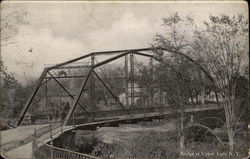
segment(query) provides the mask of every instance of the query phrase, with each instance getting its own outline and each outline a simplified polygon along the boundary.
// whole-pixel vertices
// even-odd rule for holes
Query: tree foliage
[[[23,105],[24,100],[26,100],[25,96],[27,95],[27,92],[25,92],[26,88],[22,89],[22,87],[18,82],[13,73],[10,73],[4,63],[1,56],[0,63],[0,88],[1,96],[0,94],[1,108],[1,129],[6,128],[7,123],[14,117],[17,116],[17,112],[19,111],[21,105]],[[25,18],[24,18],[27,14],[27,12],[21,11],[22,12],[8,10],[7,6],[5,4],[1,3],[0,34],[1,34],[0,43],[1,48],[5,46],[10,45],[15,43],[14,37],[17,33],[18,29],[16,24],[25,24]]]
[[[237,126],[242,116],[246,109],[246,105],[242,107],[241,103],[241,99],[236,97],[236,87],[240,78],[245,70],[243,70],[243,64],[248,65],[247,54],[248,54],[247,49],[249,48],[248,43],[248,21],[243,15],[231,16],[226,15],[216,16],[209,16],[209,22],[205,22],[205,30],[195,32],[194,41],[192,45],[195,54],[199,59],[201,64],[209,71],[213,78],[216,86],[223,98],[223,104],[225,112],[226,120],[226,125],[230,143],[231,150],[233,149],[234,141],[234,136],[237,131]]]
[[[235,134],[238,130],[238,124],[240,121],[242,116],[246,109],[246,101],[248,98],[241,99],[238,86],[242,87],[244,90],[248,90],[248,88],[244,88],[240,83],[245,80],[248,80],[247,74],[249,63],[247,56],[249,47],[248,44],[248,21],[243,15],[231,16],[225,15],[215,16],[211,15],[208,22],[204,22],[205,28],[200,28],[195,25],[194,21],[190,16],[182,17],[177,13],[163,19],[163,25],[167,32],[161,34],[157,34],[154,40],[155,40],[154,47],[161,47],[174,52],[178,51],[186,55],[191,58],[203,68],[210,81],[207,80],[206,77],[202,77],[201,70],[185,59],[177,54],[167,54],[163,51],[155,51],[155,55],[161,61],[157,66],[156,80],[157,79],[162,88],[164,88],[168,95],[169,101],[180,106],[184,105],[188,97],[192,97],[195,94],[200,93],[199,89],[200,85],[203,85],[211,91],[219,92],[223,99],[223,103],[226,119],[226,125],[230,143],[229,144],[232,151],[234,143],[233,140]]]
[[[27,24],[27,22],[25,19],[26,15],[27,17],[27,12],[25,11],[14,11],[9,9],[7,5],[8,4],[1,3],[1,13],[0,24],[1,42],[0,46],[2,47],[8,45],[14,44],[15,42],[13,39],[16,34],[17,34],[18,30],[17,24]]]

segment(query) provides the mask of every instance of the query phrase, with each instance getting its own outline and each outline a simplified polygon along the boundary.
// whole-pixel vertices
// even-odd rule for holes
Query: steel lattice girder
[[[40,87],[43,83],[47,83],[50,79],[46,79],[46,75],[47,75],[48,71],[55,69],[61,68],[66,65],[95,55],[101,55],[116,54],[120,54],[116,56],[108,59],[99,63],[92,65],[89,73],[93,70],[98,67],[108,63],[126,55],[130,54],[135,54],[144,56],[151,57],[158,61],[161,61],[161,59],[157,59],[155,56],[140,52],[147,51],[155,51],[159,50],[164,51],[168,51],[166,52],[177,54],[187,59],[197,65],[213,83],[215,81],[214,80],[212,76],[205,70],[203,66],[196,61],[191,58],[187,55],[181,52],[164,48],[155,47],[157,48],[146,48],[136,49],[122,50],[112,51],[94,52],[65,62],[56,65],[51,67],[46,67],[43,71],[37,82],[33,91],[29,99],[26,103],[20,114],[17,124],[18,127],[21,123],[32,101]],[[86,80],[83,85],[79,94],[75,101],[74,106],[76,105],[85,86],[87,82],[90,75],[91,74],[89,74]],[[71,106],[70,112],[67,114],[68,120],[72,113],[75,108]],[[67,124],[68,121],[64,121],[64,124]],[[45,82],[43,81],[45,78],[46,80]]]

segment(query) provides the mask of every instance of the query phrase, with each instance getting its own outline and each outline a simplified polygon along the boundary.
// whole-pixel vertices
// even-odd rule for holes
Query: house
[[[209,94],[205,94],[204,99],[204,101],[213,102],[217,102],[216,95],[214,91],[210,91]],[[198,96],[198,98],[197,98],[193,97],[194,104],[195,103],[196,103],[203,100],[202,99],[202,98],[200,94]],[[218,97],[218,101],[221,102],[223,101],[223,99],[221,95],[219,94],[221,93],[217,93]],[[191,98],[189,96],[189,102],[192,102]],[[197,100],[198,99],[198,102]]]
[[[134,86],[134,104],[139,104],[139,100],[141,99],[140,93],[141,95],[142,89],[143,88],[140,88],[138,84],[135,83]],[[126,104],[126,93],[124,92],[122,93],[118,96],[121,103],[125,106]],[[128,89],[128,105],[131,105],[131,85],[129,82]]]

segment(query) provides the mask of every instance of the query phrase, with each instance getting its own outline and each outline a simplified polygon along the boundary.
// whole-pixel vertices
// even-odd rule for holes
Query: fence
[[[62,122],[58,123],[54,123],[50,124],[47,126],[37,129],[34,130],[34,137],[38,138],[45,134],[50,133],[50,137],[52,138],[52,136],[56,133],[61,130],[62,131]],[[57,131],[55,130],[58,129],[60,126],[61,129]]]
[[[36,128],[32,137],[32,144],[33,158],[38,159],[49,159],[47,158],[54,159],[95,159],[99,159],[99,158],[85,154],[80,153],[64,149],[56,147],[51,144],[48,144],[38,140],[38,138],[45,134],[50,134],[51,140],[53,136],[53,135],[57,133],[58,131],[62,131],[62,123],[53,123],[55,124],[50,124],[47,126],[37,129]]]
[[[100,158],[92,156],[85,154],[80,153],[68,150],[56,147],[51,144],[49,144],[41,142],[35,138],[33,138],[32,146],[33,154],[33,158],[36,159],[100,159]],[[38,146],[39,145],[41,146]]]

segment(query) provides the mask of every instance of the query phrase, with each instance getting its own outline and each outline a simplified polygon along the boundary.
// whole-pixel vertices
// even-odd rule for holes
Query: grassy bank
[[[94,131],[86,131],[80,130],[75,132],[74,137],[74,142],[72,142],[72,136],[68,138],[69,143],[65,143],[66,147],[65,148],[75,151],[89,154],[103,158],[162,158],[166,159],[185,158],[199,158],[203,159],[207,158],[214,159],[225,159],[223,158],[233,159],[242,158],[247,156],[247,146],[245,138],[241,135],[238,135],[236,140],[237,144],[236,151],[231,154],[228,151],[228,145],[222,145],[213,134],[199,128],[193,128],[186,132],[186,150],[180,153],[178,132],[176,128],[176,122],[173,118],[167,120],[148,122],[143,122],[136,124],[126,124],[119,127],[104,127]],[[216,134],[226,143],[227,141],[227,137],[226,133]]]

